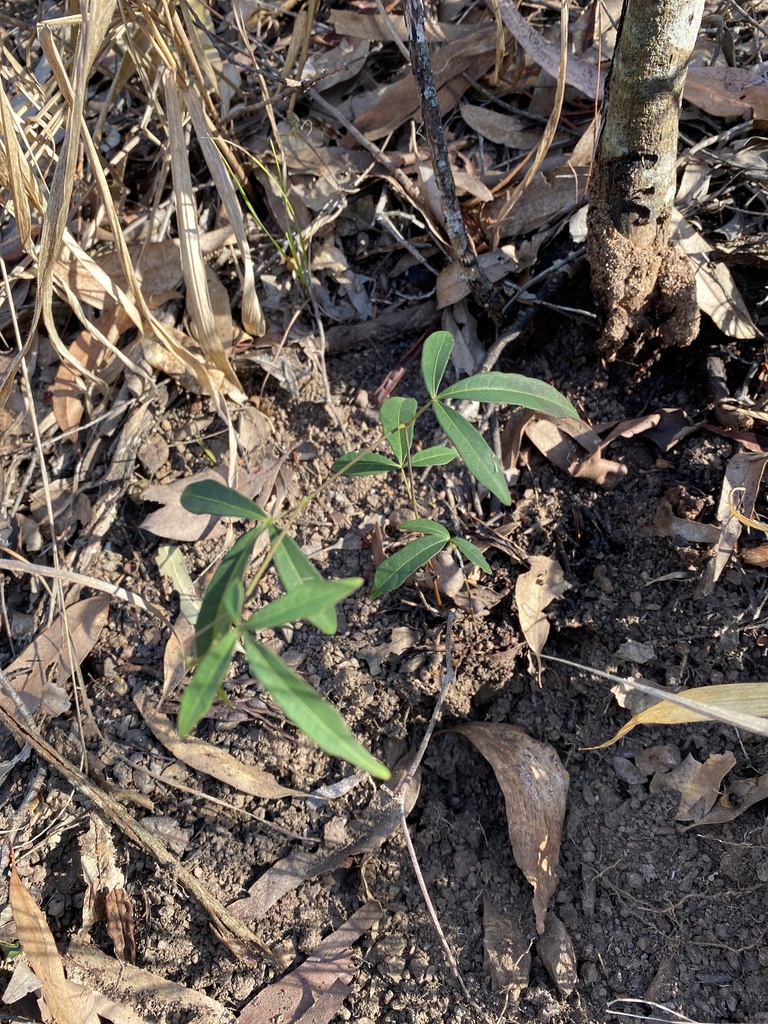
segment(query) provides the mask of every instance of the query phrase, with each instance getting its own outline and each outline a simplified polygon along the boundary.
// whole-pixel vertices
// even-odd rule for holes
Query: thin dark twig
[[[468,236],[459,204],[450,165],[437,92],[426,38],[423,0],[407,0],[404,4],[413,72],[419,87],[422,116],[446,229],[453,253],[477,302],[498,323],[502,322],[503,298],[500,291],[494,287],[479,263]]]

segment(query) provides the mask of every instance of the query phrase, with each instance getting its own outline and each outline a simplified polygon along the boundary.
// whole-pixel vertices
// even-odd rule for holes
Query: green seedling
[[[208,480],[189,485],[182,494],[181,504],[192,513],[222,515],[257,521],[257,525],[241,537],[223,559],[206,590],[196,622],[196,668],[183,694],[176,725],[182,737],[189,734],[209,710],[216,696],[226,699],[221,687],[239,644],[243,649],[254,677],[273,698],[287,718],[328,754],[341,758],[385,780],[390,774],[352,735],[341,715],[258,638],[258,632],[305,620],[329,635],[337,631],[336,605],[360,587],[362,579],[325,580],[293,540],[256,503],[220,483]],[[285,594],[249,614],[245,611],[269,562],[273,562]],[[266,531],[271,542],[270,555],[247,589],[244,580],[257,539]]]
[[[455,342],[449,332],[437,331],[425,339],[420,369],[430,400],[419,410],[417,400],[409,397],[391,397],[381,405],[380,418],[384,437],[395,458],[373,451],[347,453],[335,462],[332,470],[352,477],[398,471],[402,476],[416,519],[399,525],[399,529],[422,534],[378,566],[371,595],[377,597],[397,588],[449,543],[471,562],[490,572],[490,567],[477,547],[464,538],[454,537],[439,523],[418,517],[413,480],[413,469],[448,464],[457,454],[472,475],[505,505],[511,504],[511,498],[498,458],[477,429],[457,410],[448,404],[448,400],[466,400],[514,405],[556,416],[578,417],[578,413],[569,401],[548,384],[513,373],[492,372],[477,374],[439,390]],[[436,446],[413,451],[413,430],[416,419],[431,410],[453,448]]]
[[[369,451],[348,453],[335,462],[332,476],[314,493],[303,498],[297,507],[273,519],[252,500],[215,481],[203,481],[187,486],[181,497],[182,506],[193,513],[241,518],[255,523],[225,555],[206,591],[196,622],[196,668],[182,696],[177,723],[181,736],[189,734],[208,711],[217,695],[226,701],[222,685],[237,649],[243,649],[253,674],[291,722],[327,753],[337,756],[383,779],[389,778],[388,770],[355,740],[339,713],[258,638],[259,632],[304,620],[329,636],[337,632],[337,604],[361,586],[362,579],[325,580],[284,528],[328,484],[342,475],[368,475],[397,471],[404,481],[416,518],[400,524],[400,529],[418,536],[377,567],[371,597],[378,597],[397,588],[447,546],[488,573],[492,570],[478,548],[465,538],[454,536],[441,524],[417,515],[413,470],[446,465],[458,455],[475,478],[506,505],[512,501],[498,460],[478,430],[447,402],[463,399],[516,405],[558,416],[578,416],[572,405],[550,385],[518,375],[496,372],[475,375],[439,390],[455,342],[449,333],[440,331],[427,337],[420,366],[430,400],[421,409],[412,397],[389,397],[380,409],[382,437]],[[453,447],[438,445],[414,451],[414,422],[430,409]],[[273,564],[285,593],[254,611],[248,610],[268,565]],[[244,580],[257,541],[265,534],[269,541],[269,551],[247,588]],[[374,451],[385,439],[393,456]]]

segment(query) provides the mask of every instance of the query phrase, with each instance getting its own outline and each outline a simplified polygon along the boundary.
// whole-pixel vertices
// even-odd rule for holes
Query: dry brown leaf
[[[504,723],[470,722],[451,730],[466,736],[477,748],[492,767],[505,799],[509,836],[515,861],[534,889],[533,906],[538,933],[544,934],[548,904],[557,887],[557,866],[565,816],[569,777],[553,747],[535,740],[519,727]]]
[[[768,84],[758,68],[710,66],[708,67],[689,67],[684,89],[684,99],[715,117],[734,118],[753,117],[759,120],[768,120]]]
[[[89,371],[94,371],[104,350],[102,343],[85,330],[78,333],[69,345],[70,363],[60,362],[50,392],[52,410],[60,430],[64,432],[74,429],[80,424],[85,408],[81,400],[82,388],[77,385],[77,374],[73,366],[79,362]]]
[[[756,803],[768,799],[768,773],[756,779],[748,779],[735,782],[716,803],[709,812],[702,816],[695,824],[699,825],[712,824],[720,824],[732,821]]]
[[[723,778],[737,762],[731,751],[722,754],[713,754],[702,764],[690,755],[677,766],[669,771],[657,773],[650,782],[649,789],[651,793],[657,793],[662,789],[671,789],[680,793],[680,802],[675,820],[698,822],[711,809],[718,797]]]
[[[300,791],[284,787],[269,773],[254,766],[242,763],[220,747],[192,737],[181,739],[169,717],[151,707],[149,694],[143,690],[134,695],[134,703],[153,734],[173,755],[192,768],[214,777],[240,791],[264,799],[274,799],[291,796],[305,796]]]
[[[220,466],[175,481],[169,484],[155,484],[144,490],[142,500],[162,504],[162,508],[148,514],[140,524],[140,528],[153,533],[157,536],[178,541],[194,541],[222,536],[226,531],[219,517],[194,514],[183,508],[180,502],[181,494],[190,483],[205,480],[213,480],[220,483],[228,484],[226,467]]]
[[[556,560],[547,556],[534,555],[530,557],[530,570],[518,576],[515,586],[515,598],[521,629],[530,649],[535,655],[539,664],[539,675],[541,671],[540,657],[549,634],[549,623],[544,612],[552,601],[563,596],[565,592],[571,585],[565,580],[562,569]]]
[[[562,417],[556,418],[535,415],[525,423],[525,435],[548,460],[572,477],[589,479],[608,490],[616,487],[627,475],[627,467],[620,463],[604,458],[602,451],[607,443],[585,422]]]
[[[530,949],[531,943],[521,929],[515,915],[497,913],[488,896],[484,894],[483,931],[484,957],[485,972],[491,978],[491,985],[494,992],[507,991],[512,1001],[516,1002],[524,989],[528,987],[531,960]]]
[[[19,941],[34,973],[41,982],[43,997],[51,1014],[59,1024],[83,1024],[83,1018],[74,1006],[58,949],[44,915],[21,881],[13,862],[9,886],[9,900]]]
[[[372,900],[359,909],[342,925],[321,942],[310,956],[301,965],[279,980],[263,988],[254,999],[240,1011],[239,1024],[260,1024],[267,1021],[305,1022],[309,1024],[330,1024],[337,1016],[351,990],[350,984],[357,970],[353,957],[352,945],[378,923],[383,911],[380,905]]]
[[[135,965],[136,959],[136,949],[132,908],[129,896],[122,887],[108,891],[105,896],[106,928],[114,947],[116,957],[120,960]]]
[[[18,693],[30,712],[35,712],[46,699],[46,691],[51,685],[51,679],[58,688],[69,678],[73,670],[70,658],[70,649],[63,630],[63,618],[59,617],[17,657],[15,661],[4,669],[5,674]],[[88,598],[66,609],[65,613],[71,636],[74,656],[78,664],[84,659],[94,646],[102,629],[106,622],[109,608],[109,597],[103,594]],[[15,707],[10,699],[4,695],[0,695],[0,705],[11,713],[15,713]]]
[[[576,958],[572,942],[565,927],[555,913],[551,912],[547,917],[544,934],[536,941],[536,948],[539,956],[555,984],[562,998],[567,999],[577,987],[578,978]]]
[[[686,546],[690,544],[703,544],[712,545],[718,542],[721,532],[720,528],[712,524],[682,518],[675,515],[671,504],[667,498],[662,498],[654,515],[652,533],[657,536],[670,538],[676,544]]]
[[[559,171],[548,175],[538,173],[526,189],[524,203],[518,203],[510,212],[505,214],[506,197],[502,196],[483,209],[487,220],[500,239],[519,239],[520,235],[534,232],[558,219],[569,209],[582,201],[587,181],[587,168],[574,168],[572,172]]]
[[[536,147],[542,132],[525,127],[531,120],[517,115],[508,115],[485,107],[464,102],[459,108],[462,118],[471,129],[491,142],[513,149],[528,151]]]

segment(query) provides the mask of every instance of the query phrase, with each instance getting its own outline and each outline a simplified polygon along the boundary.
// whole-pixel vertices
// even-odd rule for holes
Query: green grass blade
[[[433,410],[440,425],[456,448],[470,473],[505,505],[511,505],[511,497],[498,459],[477,429],[455,410],[436,401],[433,405]]]
[[[442,525],[434,521],[427,519],[417,519],[398,524],[398,529],[442,538],[446,542],[451,539],[449,531]]]
[[[360,578],[327,581],[323,579],[309,582],[277,599],[257,611],[243,624],[243,628],[252,631],[277,627],[287,623],[303,620],[310,621],[310,616],[334,609],[335,605],[361,586],[364,581]]]
[[[454,346],[454,340],[448,331],[438,331],[428,336],[423,345],[421,364],[422,375],[428,393],[431,398],[435,397]]]
[[[557,417],[561,416],[579,418],[576,410],[572,404],[552,386],[544,382],[517,374],[494,371],[472,376],[452,384],[439,395],[439,399],[462,399],[515,405],[541,412]]]
[[[225,556],[216,571],[206,591],[198,616],[196,626],[196,656],[201,660],[211,646],[215,644],[232,623],[232,618],[227,609],[231,607],[232,595],[228,593],[231,587],[237,580],[241,581],[248,566],[256,539],[265,528],[261,526],[250,530],[239,539]]]
[[[374,576],[374,584],[371,591],[371,597],[376,598],[395,589],[404,583],[407,579],[445,546],[446,541],[443,537],[425,536],[411,542],[379,565]]]
[[[355,739],[340,714],[294,671],[264,645],[245,634],[243,641],[249,664],[254,675],[281,708],[288,719],[325,752],[363,769],[379,779],[388,779],[390,774],[387,768],[377,760]]]
[[[342,472],[347,476],[363,476],[387,473],[400,468],[398,464],[386,456],[376,453],[371,453],[361,456],[359,452],[350,452],[343,455],[333,463],[331,469],[333,473]],[[347,468],[349,463],[355,463]]]
[[[405,465],[408,451],[413,443],[413,421],[419,405],[415,399],[408,397],[392,396],[383,402],[380,409],[380,421],[388,442],[400,467]]]
[[[288,593],[309,583],[324,580],[320,573],[307,557],[293,538],[286,534],[274,554],[273,561],[277,572],[283,586]],[[333,635],[339,626],[335,609],[327,609],[307,617],[307,621],[326,634]],[[275,527],[270,527],[270,535],[273,544],[279,535],[279,530]]]
[[[177,718],[177,730],[182,737],[187,736],[209,710],[217,692],[225,677],[233,656],[239,633],[237,629],[230,629],[211,646],[200,660],[194,673],[183,693]]]
[[[464,538],[458,537],[451,537],[451,544],[457,548],[464,556],[467,560],[483,569],[487,573],[491,574],[492,570],[489,564],[478,547]]]
[[[188,485],[182,493],[180,501],[183,507],[192,513],[225,516],[236,518],[255,519],[267,522],[271,519],[257,504],[234,490],[214,480],[204,480]]]
[[[418,468],[449,464],[456,456],[456,451],[450,447],[439,445],[441,446],[433,446],[414,453],[411,458],[411,467]]]

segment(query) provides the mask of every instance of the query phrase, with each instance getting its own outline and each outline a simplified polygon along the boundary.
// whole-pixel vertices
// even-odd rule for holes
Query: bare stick
[[[408,27],[410,51],[414,74],[419,86],[422,115],[446,229],[454,254],[477,302],[498,324],[502,322],[503,298],[480,266],[468,236],[458,201],[453,177],[450,166],[435,82],[426,39],[423,0],[406,0],[404,7]]]

